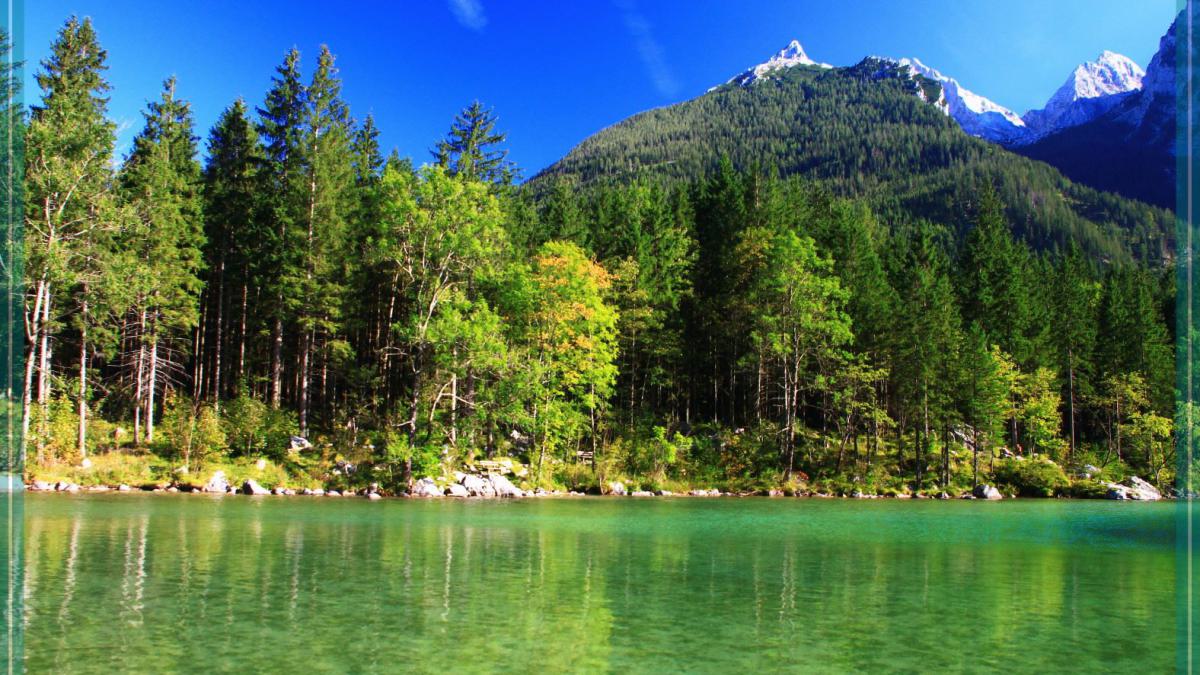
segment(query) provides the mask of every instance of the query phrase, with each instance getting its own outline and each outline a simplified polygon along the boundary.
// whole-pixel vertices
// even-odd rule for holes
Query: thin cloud
[[[639,11],[632,0],[616,0],[616,4],[622,11],[627,30],[634,41],[647,73],[659,94],[665,97],[673,97],[679,90],[679,85],[665,58],[664,51],[659,43],[654,37],[649,23]]]
[[[481,31],[487,25],[487,18],[484,13],[482,5],[478,0],[448,0],[450,8],[458,22],[467,28],[476,31]]]

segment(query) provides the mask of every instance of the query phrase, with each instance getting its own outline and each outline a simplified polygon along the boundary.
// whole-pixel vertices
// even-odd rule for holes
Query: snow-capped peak
[[[1093,62],[1086,62],[1077,67],[1060,90],[1062,94],[1071,94],[1075,100],[1083,98],[1093,98],[1136,90],[1141,88],[1145,72],[1139,65],[1127,57],[1105,49]]]
[[[731,79],[730,82],[746,85],[763,78],[779,70],[796,66],[814,66],[824,68],[832,68],[831,64],[816,62],[810,58],[799,41],[794,39],[789,44],[765,62],[752,67]]]
[[[1146,73],[1139,65],[1127,57],[1117,53],[1105,50],[1093,61],[1086,62],[1076,67],[1064,83],[1051,97],[1042,109],[1027,112],[1024,118],[1032,133],[1030,140],[1089,121],[1107,112],[1131,92],[1141,90]]]
[[[997,142],[1007,142],[1024,134],[1025,123],[1016,113],[1000,105],[961,86],[958,81],[923,63],[918,58],[903,58],[892,61],[900,67],[940,83],[943,89],[943,96],[950,115],[967,133]]]

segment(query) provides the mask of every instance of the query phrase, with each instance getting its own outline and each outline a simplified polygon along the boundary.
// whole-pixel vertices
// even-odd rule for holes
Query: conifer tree
[[[247,358],[260,316],[251,310],[251,293],[256,291],[269,275],[269,270],[260,268],[271,233],[264,229],[260,193],[264,160],[257,133],[249,118],[246,104],[240,98],[223,112],[210,133],[208,158],[204,173],[205,257],[206,267],[205,314],[209,317],[202,349],[197,349],[196,356],[201,364],[207,364],[197,385],[215,401],[218,412],[222,396],[247,384]]]
[[[301,80],[299,51],[292,48],[278,67],[263,107],[258,109],[259,119],[257,130],[264,145],[267,167],[262,174],[263,182],[261,189],[266,201],[265,212],[271,235],[262,263],[274,273],[264,280],[264,294],[269,300],[262,306],[270,318],[269,396],[272,407],[279,408],[282,402],[285,329],[295,316],[295,299],[299,296],[298,287],[303,279],[301,259],[305,238],[305,212],[304,131],[307,112],[306,90]]]
[[[480,101],[475,101],[456,116],[447,137],[438,143],[432,151],[436,163],[446,168],[450,175],[461,175],[467,179],[499,184],[510,184],[516,176],[514,167],[507,159],[508,150],[498,147],[506,140],[506,134],[494,130],[498,119],[492,110],[484,108]]]
[[[25,308],[26,363],[23,414],[23,438],[28,437],[34,391],[40,406],[43,423],[48,418],[52,378],[52,350],[61,326],[64,303],[78,305],[70,309],[84,311],[88,292],[79,285],[80,264],[96,243],[112,185],[111,159],[115,140],[115,125],[106,118],[109,85],[104,78],[106,53],[100,46],[90,19],[71,17],[60,30],[36,80],[42,93],[42,103],[33,107],[26,138],[25,165],[25,276],[28,281]],[[86,402],[87,337],[81,338],[81,411]],[[38,434],[39,460],[46,432],[45,427]]]
[[[201,169],[197,160],[190,105],[176,96],[176,82],[173,77],[165,81],[160,101],[152,102],[144,114],[146,126],[135,139],[133,149],[119,176],[123,195],[133,211],[133,225],[123,233],[122,249],[132,256],[137,269],[128,286],[133,297],[128,330],[136,347],[132,368],[135,380],[135,431],[144,423],[146,443],[153,443],[157,394],[182,378],[184,335],[197,324],[204,239]]]

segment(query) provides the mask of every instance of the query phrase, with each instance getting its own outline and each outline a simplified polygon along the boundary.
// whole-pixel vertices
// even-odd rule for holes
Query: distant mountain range
[[[1014,151],[1056,166],[1071,178],[1100,189],[1115,192],[1167,208],[1174,208],[1174,103],[1175,23],[1171,24],[1147,70],[1125,56],[1105,49],[1095,60],[1079,64],[1042,108],[1019,114],[965,87],[957,80],[913,58],[871,57],[941,84],[943,94],[932,102],[960,125],[966,133],[997,143]],[[817,65],[833,68],[810,59],[796,40],[766,62],[747,69],[729,82],[748,87],[777,76],[788,67]]]

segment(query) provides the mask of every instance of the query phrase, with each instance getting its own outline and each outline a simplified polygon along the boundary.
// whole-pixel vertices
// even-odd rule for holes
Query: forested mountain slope
[[[1171,220],[1168,211],[1076,184],[1050,166],[1017,155],[962,131],[937,105],[939,83],[910,75],[892,62],[870,58],[850,68],[791,67],[745,87],[729,83],[687,102],[641,113],[596,133],[529,182],[529,188],[537,194],[562,177],[587,186],[648,176],[669,181],[690,180],[710,173],[726,155],[736,168],[766,167],[786,175],[799,174],[828,185],[838,194],[865,197],[886,221],[927,219],[946,224],[962,235],[971,199],[981,181],[995,184],[1015,233],[1038,249],[1056,249],[1072,241],[1105,260],[1131,256],[1153,262],[1169,257]]]

